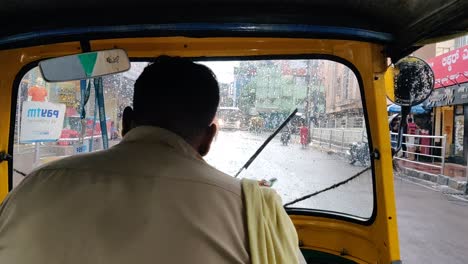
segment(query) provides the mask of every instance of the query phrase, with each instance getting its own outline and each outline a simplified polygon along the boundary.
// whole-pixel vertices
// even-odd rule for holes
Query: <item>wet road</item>
[[[255,179],[268,179],[273,177],[278,179],[274,187],[282,197],[284,203],[291,201],[301,196],[321,190],[346,179],[364,169],[364,167],[351,165],[342,157],[312,148],[302,149],[300,144],[292,142],[287,146],[283,146],[278,137],[273,139],[247,170],[243,171],[240,176]],[[365,218],[371,217],[373,207],[371,174],[367,172],[351,182],[336,189],[326,192],[297,204],[293,207],[302,207],[341,212]],[[267,134],[257,135],[241,131],[221,131],[206,160],[215,167],[231,175],[235,175],[238,171],[263,142],[267,138]]]
[[[436,190],[426,188],[400,178],[396,178],[395,183],[401,256],[403,263],[408,264],[438,264],[442,263],[459,264],[468,264],[468,201],[463,201],[444,194]],[[273,177],[278,178],[278,183],[274,187],[281,195],[285,203],[297,197],[329,186],[348,177],[362,169],[362,167],[352,166],[344,159],[336,155],[331,155],[313,148],[301,149],[300,145],[294,143],[283,147],[276,137],[246,171],[242,172],[241,177],[245,177],[259,179]],[[365,217],[371,214],[372,204],[372,195],[370,174],[366,174],[339,188],[319,195],[298,204],[298,206],[319,209],[339,211]],[[206,161],[233,176],[261,144],[268,135],[254,135],[238,131],[221,133]]]
[[[415,264],[424,263],[468,263],[468,204],[464,202],[403,180],[396,179],[396,189],[401,255],[403,263]],[[315,148],[302,149],[299,144],[292,142],[287,146],[282,146],[279,138],[275,138],[264,150],[247,170],[243,171],[240,176],[255,179],[268,179],[274,177],[278,179],[274,187],[281,196],[284,202],[288,202],[303,195],[308,194],[327,187],[345,179],[360,171],[364,167],[350,165],[345,159],[337,155],[327,153]],[[295,205],[297,207],[302,207],[342,212],[366,218],[371,215],[373,206],[372,201],[372,187],[370,173],[366,173],[342,187],[326,192]],[[254,134],[242,131],[221,131],[212,147],[210,154],[206,158],[207,162],[230,175],[234,175],[262,143],[267,138],[268,134]],[[32,152],[25,149],[17,148],[21,153],[16,153],[14,166],[27,172],[31,169],[31,164],[34,156]],[[23,178],[15,173],[16,182]]]
[[[438,264],[442,263],[451,264],[464,264],[468,263],[468,201],[463,201],[454,197],[446,195],[436,190],[430,189],[413,183],[403,179],[397,178],[395,183],[401,258],[404,264],[417,264],[421,263],[430,264]]]

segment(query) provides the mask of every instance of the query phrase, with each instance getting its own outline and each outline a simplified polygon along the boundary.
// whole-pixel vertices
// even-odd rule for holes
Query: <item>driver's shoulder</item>
[[[30,184],[34,182],[40,181],[42,182],[48,180],[49,177],[59,175],[62,177],[67,176],[72,176],[88,170],[95,170],[103,167],[104,164],[103,161],[109,160],[109,150],[100,151],[76,155],[65,157],[51,161],[35,169],[26,176],[25,181],[24,179],[25,184]]]

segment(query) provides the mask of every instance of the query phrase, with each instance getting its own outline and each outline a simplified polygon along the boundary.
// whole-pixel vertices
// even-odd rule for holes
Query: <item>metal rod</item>
[[[38,165],[37,163],[40,159],[40,142],[35,142],[35,150],[34,161],[34,165]]]
[[[408,151],[402,151],[400,152],[405,153],[419,155],[427,157],[431,157],[440,158],[440,156],[436,156],[427,154],[421,154],[416,152]]]
[[[441,147],[433,146],[423,145],[417,144],[405,143],[401,143],[408,146],[419,146],[424,147],[439,148],[443,148]]]
[[[319,143],[320,148],[322,145],[322,141],[323,129],[320,130]]]
[[[404,158],[396,157],[393,158],[396,159],[411,163],[418,164],[426,166],[440,169],[441,167],[442,169],[442,166],[432,165],[433,164],[424,163],[416,161],[409,160]]]
[[[434,145],[435,145],[435,140],[433,137],[431,140],[431,146]],[[430,151],[431,155],[434,155],[434,151],[431,147]],[[433,156],[432,158],[432,162],[433,164],[435,160]]]
[[[431,136],[427,135],[429,136],[422,135],[406,134],[402,134],[405,136],[412,136],[416,138],[416,137],[419,138],[429,138],[442,139],[445,137],[441,136]],[[399,133],[391,132],[391,134],[396,135]]]
[[[343,129],[342,134],[342,141],[341,148],[343,152],[344,149],[344,144],[345,132]]]
[[[247,169],[250,165],[262,151],[266,146],[289,122],[295,115],[298,111],[297,107],[280,126],[273,132],[259,148],[245,164],[240,169],[236,174],[235,177],[236,179],[242,171],[242,170]]]
[[[441,161],[442,164],[441,169],[441,175],[445,174],[444,173],[445,163],[446,144],[446,134],[444,134],[444,137],[442,142],[442,146]]]

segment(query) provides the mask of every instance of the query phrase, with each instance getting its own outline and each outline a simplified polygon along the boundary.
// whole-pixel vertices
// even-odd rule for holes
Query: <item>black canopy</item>
[[[468,0],[295,0],[179,0],[161,1],[139,0],[85,0],[71,1],[49,0],[0,0],[0,49],[77,39],[134,36],[161,36],[165,35],[192,36],[263,36],[354,39],[384,43],[388,48],[389,53],[396,58],[407,54],[424,44],[467,32],[468,26]]]

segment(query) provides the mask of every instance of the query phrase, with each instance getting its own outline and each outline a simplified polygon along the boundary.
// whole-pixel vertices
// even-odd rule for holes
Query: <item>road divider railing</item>
[[[340,153],[344,153],[349,150],[352,143],[357,142],[367,142],[367,135],[365,130],[361,128],[357,129],[348,129],[326,128],[310,128],[310,141],[312,146],[316,146],[322,148],[326,148],[334,151]]]

